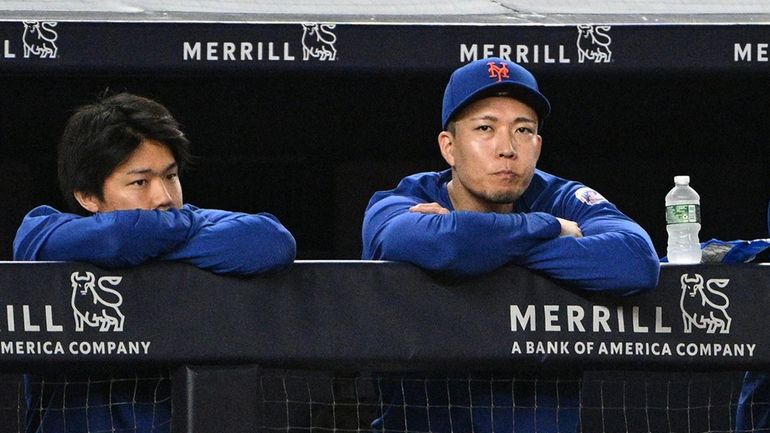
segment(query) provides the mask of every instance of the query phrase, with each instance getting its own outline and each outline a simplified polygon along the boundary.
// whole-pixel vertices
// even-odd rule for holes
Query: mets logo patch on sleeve
[[[608,202],[601,194],[594,190],[590,188],[586,187],[582,187],[575,191],[575,197],[582,202],[588,205],[593,205],[601,203]]]

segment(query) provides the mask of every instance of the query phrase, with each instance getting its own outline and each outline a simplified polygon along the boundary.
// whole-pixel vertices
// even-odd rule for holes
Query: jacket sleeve
[[[655,253],[648,235],[633,221],[620,218],[605,217],[604,223],[607,230],[592,233],[581,225],[585,237],[577,238],[567,236],[554,239],[535,246],[524,256],[522,261],[514,261],[531,269],[541,271],[554,278],[572,282],[585,289],[628,295],[653,289],[657,285],[659,274],[659,261]]]
[[[267,213],[251,214],[213,210],[197,209],[189,205],[185,206],[193,209],[197,217],[203,220],[202,227],[185,243],[160,258],[165,260],[184,261],[203,269],[222,274],[234,274],[249,275],[265,272],[286,266],[294,261],[296,253],[296,243],[289,231],[273,216]]]
[[[169,251],[183,243],[200,228],[200,223],[189,210],[155,211],[131,210],[100,213],[87,217],[83,217],[72,214],[60,213],[50,208],[44,209],[38,208],[27,216],[18,231],[14,244],[14,260],[83,261],[106,267],[124,267],[135,266]]]
[[[533,247],[558,236],[562,228],[554,216],[540,212],[504,214],[453,211],[445,215],[425,214],[410,212],[409,207],[424,201],[409,196],[391,195],[370,205],[365,214],[363,227],[364,259],[378,259],[408,262],[429,270],[439,270],[455,276],[473,276],[489,272],[515,259],[520,259]]]
[[[466,212],[451,212],[446,215],[426,215],[408,212],[408,208],[422,200],[403,196],[391,195],[372,204],[365,214],[363,239],[365,259],[379,259],[409,262],[427,269],[441,271],[454,276],[471,276],[483,274],[509,263],[519,265],[541,272],[550,277],[575,284],[586,289],[626,295],[652,289],[658,284],[659,262],[646,232],[608,202],[592,206],[569,203],[561,209],[552,209],[548,212],[513,213],[509,214]],[[583,238],[560,236],[561,227],[554,215],[577,222],[583,233]]]
[[[574,182],[571,186],[560,191],[561,197],[549,211],[554,215],[577,222],[583,234],[583,238],[561,237],[534,246],[518,264],[540,271],[554,278],[572,282],[586,289],[626,295],[649,290],[657,286],[660,264],[649,236],[642,227],[621,212],[611,203],[594,191]],[[583,201],[576,198],[579,190],[588,190],[597,195],[600,199]]]

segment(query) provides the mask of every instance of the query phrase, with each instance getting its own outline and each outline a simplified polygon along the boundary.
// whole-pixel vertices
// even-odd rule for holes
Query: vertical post
[[[260,411],[261,393],[259,383],[259,367],[255,365],[233,366],[197,366],[183,365],[172,372],[172,402],[173,406],[172,433],[252,433],[256,431],[261,417]]]

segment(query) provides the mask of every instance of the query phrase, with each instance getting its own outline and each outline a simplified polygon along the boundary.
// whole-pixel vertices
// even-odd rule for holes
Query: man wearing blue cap
[[[439,149],[451,168],[442,172],[419,173],[403,179],[395,189],[375,193],[366,209],[363,227],[364,259],[403,261],[450,276],[469,277],[487,273],[507,264],[517,264],[590,290],[625,295],[650,290],[657,285],[660,265],[648,234],[595,190],[536,169],[542,143],[539,129],[550,110],[550,103],[540,92],[535,78],[523,67],[502,58],[487,58],[464,65],[453,73],[443,95],[442,130],[438,136]],[[513,378],[488,375],[481,381],[475,373],[463,381],[450,378],[443,380],[382,379],[380,387],[384,408],[372,425],[376,431],[570,432],[579,429],[579,378],[563,381],[554,379],[514,383]]]

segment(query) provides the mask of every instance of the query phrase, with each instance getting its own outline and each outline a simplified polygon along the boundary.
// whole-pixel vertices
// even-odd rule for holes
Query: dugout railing
[[[483,277],[459,280],[429,274],[405,263],[299,261],[289,268],[271,275],[250,278],[219,276],[183,264],[157,263],[134,269],[108,270],[80,263],[5,263],[0,266],[0,359],[5,371],[26,372],[160,366],[170,368],[174,411],[173,425],[176,432],[255,431],[255,425],[266,431],[364,431],[377,407],[376,389],[380,376],[369,372],[421,371],[448,372],[489,370],[491,383],[516,371],[524,387],[542,371],[586,371],[581,404],[584,431],[615,431],[613,425],[625,423],[627,431],[732,431],[742,369],[766,370],[770,364],[770,331],[764,323],[770,277],[770,265],[735,265],[663,266],[658,289],[641,295],[615,297],[573,288],[520,268],[510,266]],[[85,308],[96,303],[103,320],[80,323]],[[467,380],[471,387],[477,378],[450,373],[440,380]],[[274,426],[273,422],[291,424],[295,413],[303,413],[300,425]],[[17,398],[17,411],[23,411],[23,399]]]

